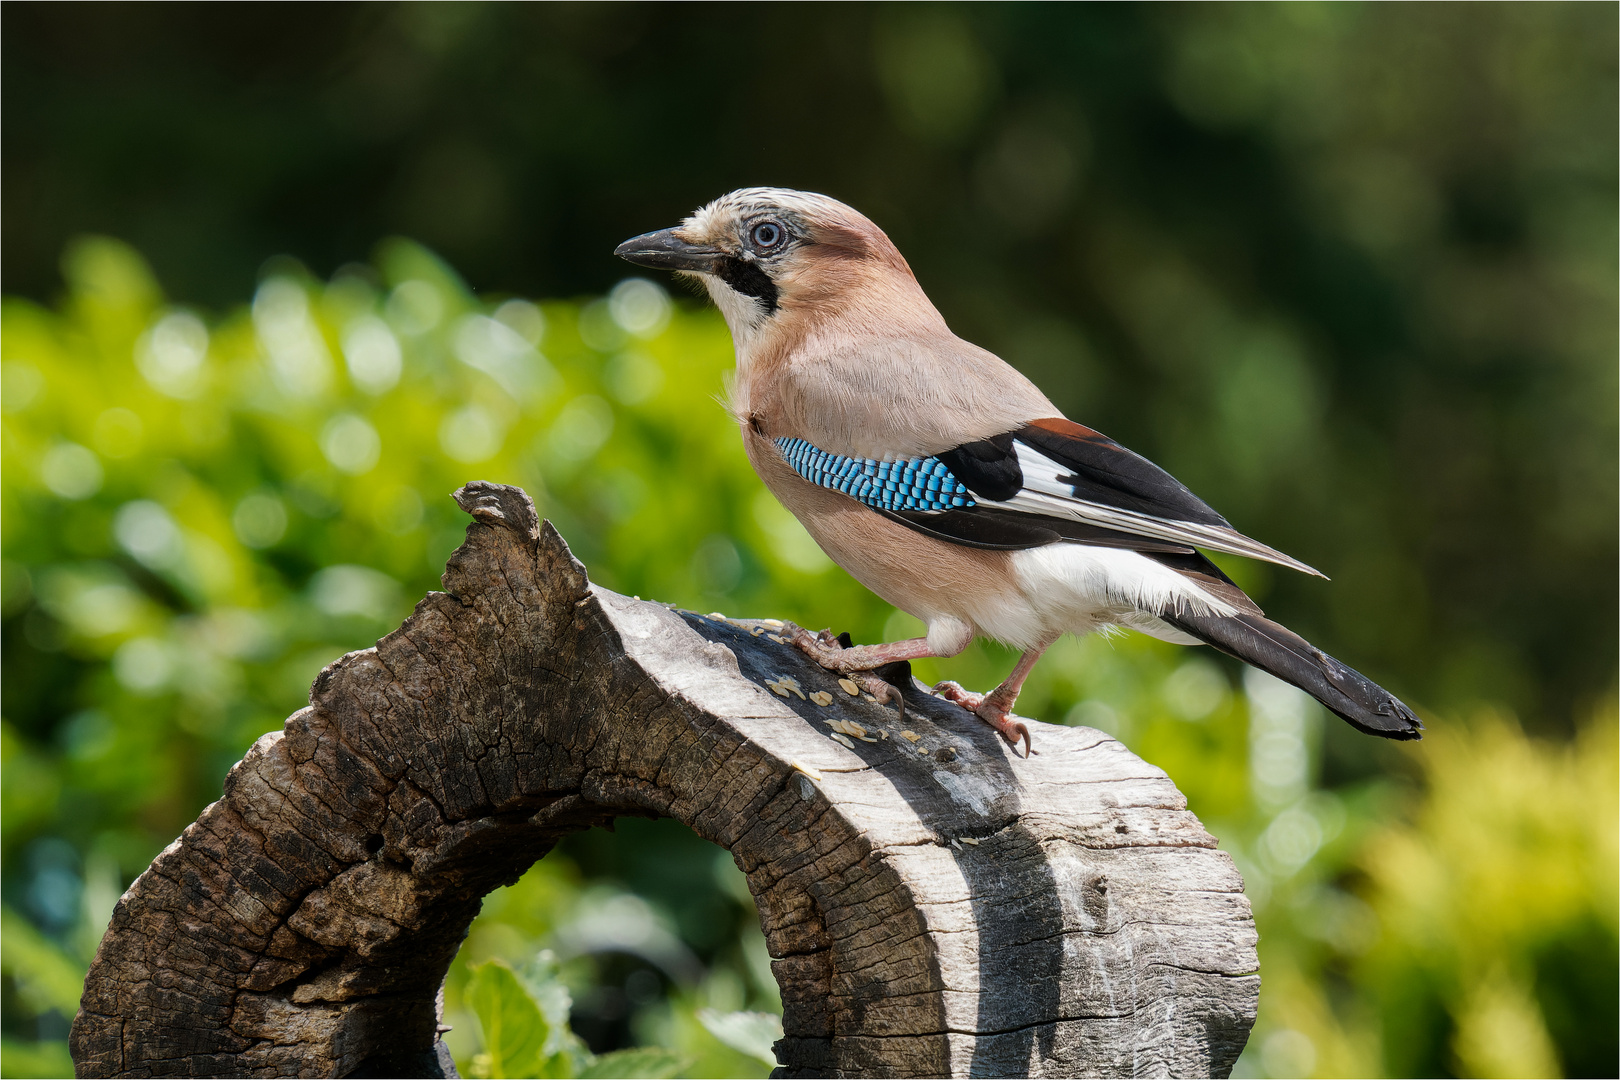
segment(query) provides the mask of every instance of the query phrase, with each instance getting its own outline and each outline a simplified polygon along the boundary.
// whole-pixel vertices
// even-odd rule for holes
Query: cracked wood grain
[[[513,881],[568,833],[627,815],[674,817],[729,851],[749,878],[785,1004],[780,1076],[1220,1076],[1230,1072],[1254,1019],[1258,988],[1255,928],[1239,875],[1165,775],[1098,731],[1035,724],[1036,758],[1017,759],[983,723],[911,687],[903,725],[893,709],[846,695],[833,677],[772,636],[769,624],[715,619],[621,596],[596,586],[519,489],[475,482],[455,494],[473,521],[443,580],[397,631],[321,672],[307,706],[257,742],[227,776],[223,792],[121,897],[88,976],[70,1041],[79,1076],[453,1076],[438,1033],[437,995],[449,964],[488,891]],[[829,719],[857,722],[876,742],[833,740]],[[790,677],[806,696],[772,691]]]

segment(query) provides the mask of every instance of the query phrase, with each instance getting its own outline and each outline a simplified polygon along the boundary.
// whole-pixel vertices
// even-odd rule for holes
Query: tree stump
[[[454,1076],[438,1032],[438,991],[484,894],[517,878],[566,834],[626,815],[674,817],[730,852],[749,878],[785,1004],[777,1076],[1226,1076],[1253,1024],[1258,991],[1255,927],[1239,874],[1165,775],[1096,730],[1033,724],[1036,757],[1018,758],[976,717],[908,685],[904,723],[894,708],[852,696],[761,622],[727,621],[627,598],[596,586],[520,489],[474,482],[454,496],[474,519],[443,580],[396,632],[323,670],[305,707],[256,743],[227,776],[223,792],[122,896],[90,971],[70,1042],[80,1076]],[[857,724],[867,737],[834,736],[831,720]]]

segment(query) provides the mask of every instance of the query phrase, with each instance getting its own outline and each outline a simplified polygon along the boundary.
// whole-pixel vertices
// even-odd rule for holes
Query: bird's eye
[[[773,221],[765,221],[757,224],[752,229],[751,238],[755,246],[761,249],[770,249],[779,245],[786,236],[785,230],[777,223]]]

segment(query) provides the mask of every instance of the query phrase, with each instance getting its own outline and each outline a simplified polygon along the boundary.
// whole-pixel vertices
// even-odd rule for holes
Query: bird
[[[1304,691],[1363,733],[1398,740],[1421,738],[1422,721],[1393,694],[1272,620],[1204,552],[1250,557],[1325,578],[1312,567],[1245,535],[1163,469],[1095,430],[1067,418],[1030,379],[992,353],[953,334],[891,239],[869,218],[831,196],[783,188],[755,187],[735,190],[699,208],[678,225],[626,239],[614,254],[641,267],[669,270],[699,281],[731,329],[736,359],[725,400],[758,477],[831,559],[882,599],[922,621],[924,637],[862,646],[789,624],[789,640],[827,669],[858,680],[884,702],[896,696],[876,670],[899,661],[956,656],[982,635],[1021,653],[1007,679],[983,695],[944,681],[932,692],[971,711],[1027,756],[1035,750],[1027,727],[1012,711],[1024,682],[1045,650],[1061,636],[1128,629],[1180,645],[1209,645]]]

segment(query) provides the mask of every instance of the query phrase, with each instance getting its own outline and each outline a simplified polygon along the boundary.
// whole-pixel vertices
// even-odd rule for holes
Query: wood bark
[[[321,672],[307,706],[257,742],[227,776],[223,792],[122,896],[88,977],[70,1043],[80,1076],[454,1076],[439,1036],[437,999],[445,973],[486,893],[517,878],[568,833],[627,815],[674,817],[730,852],[749,880],[785,1003],[778,1076],[1227,1075],[1252,1026],[1258,991],[1256,931],[1239,874],[1164,774],[1097,730],[1032,724],[1036,757],[1018,758],[977,718],[908,684],[906,713],[854,696],[760,622],[730,621],[627,598],[597,586],[519,489],[475,482],[455,495],[473,520],[442,581],[397,631]],[[872,741],[835,739],[830,720],[858,723]]]

